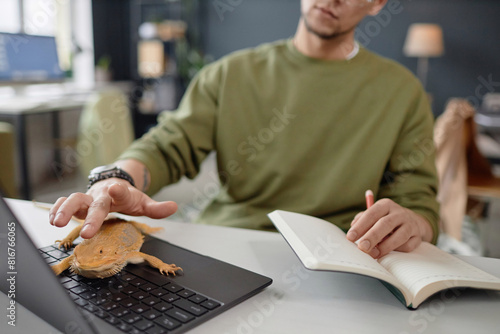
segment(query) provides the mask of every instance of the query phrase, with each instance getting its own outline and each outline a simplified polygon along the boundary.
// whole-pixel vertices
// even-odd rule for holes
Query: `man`
[[[132,145],[115,164],[120,170],[101,169],[87,194],[77,193],[57,201],[50,213],[50,223],[56,226],[65,226],[72,215],[86,220],[81,237],[91,238],[111,211],[160,219],[175,212],[176,204],[172,202],[156,202],[143,193],[153,194],[163,186],[177,181],[183,175],[195,177],[201,163],[210,151],[216,150],[222,188],[218,195],[201,215],[200,222],[249,228],[264,229],[272,226],[265,214],[275,209],[284,209],[322,217],[349,231],[346,238],[357,242],[360,249],[377,259],[393,250],[411,251],[423,241],[435,241],[437,237],[436,175],[432,142],[432,119],[425,93],[416,79],[405,68],[359,47],[354,38],[354,28],[367,15],[376,15],[388,0],[301,0],[302,15],[294,38],[234,53],[204,68],[190,85],[176,113],[163,113],[158,126]],[[366,189],[373,189],[379,201],[364,212],[364,194]]]

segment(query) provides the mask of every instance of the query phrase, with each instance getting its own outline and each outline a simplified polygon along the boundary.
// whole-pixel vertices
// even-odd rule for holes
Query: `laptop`
[[[63,333],[182,333],[197,326],[261,291],[272,283],[272,279],[230,264],[191,251],[148,235],[140,251],[162,258],[162,254],[167,254],[172,261],[182,266],[183,272],[176,276],[161,275],[157,269],[141,264],[137,265],[129,264],[121,273],[105,279],[89,279],[66,271],[57,277],[48,266],[71,254],[72,250],[59,249],[54,245],[38,249],[34,245],[2,197],[0,195],[0,254],[9,258],[0,260],[0,271],[8,277],[0,281],[0,289],[9,299],[19,303]]]

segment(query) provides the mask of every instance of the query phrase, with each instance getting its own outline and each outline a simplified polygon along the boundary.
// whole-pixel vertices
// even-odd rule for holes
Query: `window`
[[[0,10],[0,31],[12,33],[21,32],[21,26],[20,7],[19,0],[2,0],[2,10]]]

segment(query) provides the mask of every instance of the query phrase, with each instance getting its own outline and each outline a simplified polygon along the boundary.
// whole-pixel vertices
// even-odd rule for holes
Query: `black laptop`
[[[52,264],[71,254],[72,250],[59,249],[54,245],[37,250],[32,242],[1,196],[0,198],[0,253],[4,258],[0,262],[0,271],[9,278],[0,280],[0,289],[9,299],[19,303],[64,333],[182,333],[208,320],[261,291],[272,283],[271,279],[213,258],[196,253],[151,236],[147,237],[140,251],[162,258],[162,254],[168,254],[168,258],[182,266],[183,272],[175,277],[162,275],[157,270],[146,265],[128,265],[121,273],[105,279],[88,279],[66,271],[57,277],[47,264]]]

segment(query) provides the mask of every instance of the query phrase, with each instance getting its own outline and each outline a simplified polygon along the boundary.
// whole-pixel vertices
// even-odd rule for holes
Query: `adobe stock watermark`
[[[383,180],[390,187],[391,191],[396,189],[396,185],[405,182],[409,177],[413,175],[418,167],[422,166],[431,155],[435,153],[435,144],[431,137],[424,139],[418,139],[414,140],[414,149],[408,153],[397,156],[397,167],[395,171],[385,171],[383,175]]]
[[[193,189],[193,199],[192,204],[183,204],[179,206],[178,211],[187,221],[191,221],[195,218],[191,215],[196,215],[220,192],[220,187],[230,182],[231,178],[240,175],[244,170],[245,164],[237,160],[228,160],[223,170],[216,172],[212,172],[208,174],[210,180],[202,186]],[[273,142],[277,137],[297,116],[289,112],[285,105],[281,111],[277,108],[273,108],[271,117],[266,125],[253,134],[248,136],[236,146],[238,154],[244,157],[246,162],[251,162],[257,158],[259,154],[265,150],[267,146]]]
[[[366,47],[370,44],[373,39],[380,35],[384,28],[388,27],[392,21],[393,17],[403,12],[404,8],[400,0],[395,0],[393,1],[388,1],[387,5],[375,16],[372,18],[361,27],[358,26],[355,30],[355,39],[362,45]]]
[[[154,89],[160,84],[160,79],[151,79],[147,86],[135,85],[131,91],[127,96],[127,101],[118,98],[111,102],[109,113],[110,117],[103,117],[97,127],[90,129],[82,134],[76,146],[66,145],[63,149],[69,152],[61,162],[52,162],[51,167],[59,181],[63,180],[64,175],[73,173],[81,164],[83,160],[91,156],[94,152],[95,148],[105,144],[105,135],[113,133],[117,128],[112,120],[116,116],[120,121],[130,116],[130,101],[135,104],[140,100],[145,90]],[[151,73],[155,72],[157,64],[148,64],[151,68]]]
[[[427,303],[426,303],[416,310],[412,311],[409,316],[408,323],[413,329],[411,332],[405,331],[398,332],[400,334],[414,334],[416,333],[421,334],[426,332],[432,322],[435,322],[445,311],[447,306],[453,303],[465,290],[465,288],[457,288],[455,283],[451,282],[447,285],[449,289],[444,290],[434,297]]]
[[[499,86],[500,88],[500,81],[493,81],[493,74],[490,73],[487,77],[481,75],[477,77],[479,83],[476,87],[474,91],[474,95],[467,96],[465,99],[477,110],[479,109],[482,100],[484,96],[488,93],[494,93]]]
[[[226,12],[232,12],[245,1],[243,0],[213,0],[212,4],[221,22],[224,21],[225,17],[224,17]]]
[[[287,290],[292,291],[296,291],[310,276],[304,266],[295,264],[281,275],[281,282],[285,287],[285,291],[280,290],[268,291],[263,300],[257,300],[253,301],[253,311],[245,316],[241,316],[236,319],[237,324],[233,333],[240,334],[253,334],[259,328],[265,324],[267,319],[273,316],[277,308],[283,303],[282,300]],[[340,248],[340,244],[329,235],[324,236],[317,236],[315,246],[311,251],[313,258],[305,259],[306,265],[320,261],[326,261]],[[223,334],[230,334],[228,331]]]
[[[250,162],[256,159],[258,155],[258,153],[264,151],[269,144],[274,141],[276,135],[284,130],[286,126],[290,124],[291,120],[295,119],[297,115],[289,113],[285,105],[282,112],[276,108],[272,109],[273,116],[270,120],[268,126],[260,129],[257,133],[249,136],[237,146],[238,153],[246,157],[246,161]]]

